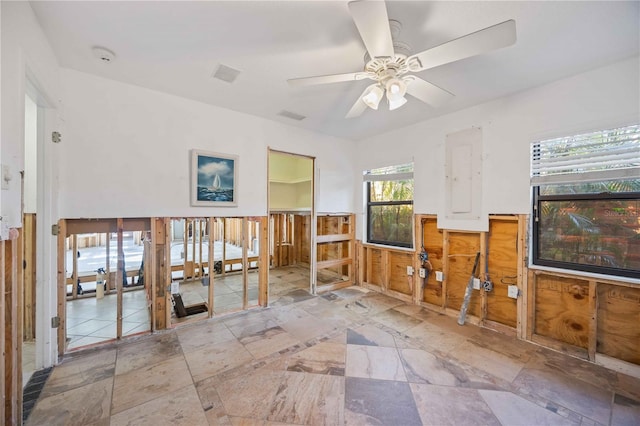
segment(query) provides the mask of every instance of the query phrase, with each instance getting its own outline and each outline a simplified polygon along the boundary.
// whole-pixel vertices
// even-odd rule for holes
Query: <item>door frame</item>
[[[269,163],[271,153],[282,154],[312,160],[311,203],[310,247],[310,277],[309,290],[311,294],[315,295],[317,287],[316,275],[317,265],[316,243],[317,233],[317,213],[316,209],[317,201],[317,192],[316,187],[317,177],[316,158],[309,155],[295,153],[271,148],[267,146],[267,218],[269,218],[271,210],[270,178],[271,172]],[[268,248],[271,248],[271,227],[270,220],[268,220]],[[267,296],[269,293],[269,289],[267,289]],[[267,307],[268,305],[268,297],[267,299]]]

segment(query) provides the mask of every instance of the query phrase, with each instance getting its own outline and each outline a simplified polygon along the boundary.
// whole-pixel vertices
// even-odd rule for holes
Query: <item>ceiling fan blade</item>
[[[451,93],[415,76],[409,76],[404,79],[407,83],[407,94],[408,94],[434,107],[440,106],[454,97]]]
[[[380,57],[390,57],[394,56],[394,50],[385,1],[353,1],[348,3],[349,10],[367,50],[371,58]]]
[[[368,89],[368,86],[359,97],[355,103],[346,115],[345,118],[351,118],[359,116],[363,114],[364,112],[368,107],[361,98],[364,96]]]
[[[421,71],[484,53],[514,44],[516,40],[516,28],[514,20],[509,20],[453,40],[411,56],[407,60],[408,65],[410,70],[414,72]]]
[[[362,80],[370,76],[365,72],[354,72],[356,73],[335,74],[331,75],[315,76],[309,77],[288,79],[287,81],[291,87],[297,87],[331,83]]]

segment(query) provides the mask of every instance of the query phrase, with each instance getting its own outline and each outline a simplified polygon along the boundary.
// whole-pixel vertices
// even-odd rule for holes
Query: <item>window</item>
[[[409,248],[413,247],[413,163],[370,170],[364,173],[365,188],[367,200],[367,241],[371,243],[383,244]]]
[[[533,264],[620,276],[640,278],[640,125],[627,127],[532,143],[531,178],[534,198],[533,245]]]

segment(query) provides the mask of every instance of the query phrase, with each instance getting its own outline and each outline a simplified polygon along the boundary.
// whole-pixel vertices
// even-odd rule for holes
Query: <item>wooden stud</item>
[[[72,269],[73,267],[72,274],[72,299],[76,299],[78,295],[78,253],[77,234],[72,234]]]
[[[24,339],[31,342],[35,337],[35,331],[36,293],[36,243],[36,218],[35,214],[24,214],[23,238],[24,268],[23,277],[24,299]]]
[[[14,390],[16,397],[16,404],[15,417],[21,419],[22,415],[23,391],[22,364],[23,330],[24,322],[18,319],[24,319],[23,305],[24,307],[24,295],[23,256],[23,247],[24,227],[20,231],[20,237],[15,241],[16,245],[15,284],[15,315],[11,316],[16,320],[13,321],[16,333],[15,336],[15,372],[15,385]]]
[[[479,236],[480,242],[480,263],[478,266],[479,277],[484,277],[485,272],[485,268],[487,264],[488,260],[487,253],[487,245],[489,236],[489,232],[480,232]],[[480,317],[481,323],[487,320],[488,302],[487,297],[487,293],[482,285],[480,287],[481,308]],[[481,282],[484,280],[481,278]]]
[[[523,308],[523,314],[518,316],[525,318],[525,323],[522,327],[525,332],[526,340],[531,341],[535,327],[535,299],[536,279],[533,270],[528,270],[527,275],[527,294],[526,309]]]
[[[242,267],[243,289],[243,310],[246,310],[248,307],[248,272],[249,268],[248,255],[248,221],[247,217],[243,217],[241,221],[242,239]]]
[[[183,280],[187,280],[188,264],[188,238],[189,220],[185,218],[184,220],[183,239]]]
[[[258,301],[259,305],[265,307],[269,305],[268,291],[269,287],[268,279],[269,275],[269,250],[268,246],[269,242],[269,235],[268,231],[269,219],[268,217],[260,217],[260,230],[259,235],[260,239],[259,248],[259,297]]]
[[[441,308],[446,309],[448,305],[447,279],[449,264],[450,237],[448,230],[443,230],[443,254],[442,265],[444,277],[441,283],[442,287],[442,303]]]
[[[104,295],[109,294],[114,288],[112,280],[110,279],[111,275],[110,266],[110,250],[111,232],[107,232],[106,235],[106,269],[105,267],[106,274],[107,286],[107,290]]]
[[[227,239],[226,235],[227,229],[227,218],[223,218],[222,221],[222,273],[223,277],[226,273],[226,243]]]
[[[529,304],[531,303],[533,295],[529,292],[527,275],[526,258],[526,238],[527,234],[526,219],[526,215],[518,215],[517,248],[517,284],[522,296],[517,298],[517,320],[516,331],[518,339],[523,339],[528,336],[530,324],[529,319]]]
[[[208,276],[209,280],[208,297],[208,317],[211,318],[214,312],[214,277],[215,273],[214,246],[215,248],[214,234],[213,230],[215,225],[215,218],[211,217],[207,219],[208,233],[209,236],[208,241]]]
[[[192,266],[191,277],[195,279],[199,275],[195,272],[197,271],[196,254],[196,233],[197,229],[198,219],[190,220],[191,228],[191,234],[192,242],[191,246],[192,250],[191,262]]]
[[[160,283],[160,287],[162,290],[162,299],[160,300],[164,314],[164,328],[168,328],[171,323],[171,292],[166,290],[172,281],[171,258],[171,218],[163,218],[163,225],[164,229],[163,238],[163,258],[162,262],[163,268],[163,275]]]
[[[205,219],[198,219],[198,239],[199,255],[198,260],[199,264],[198,269],[198,276],[201,278],[205,276],[204,271],[204,263],[202,258],[203,252],[203,239],[204,231]]]
[[[351,285],[355,283],[356,275],[357,254],[356,249],[356,245],[355,214],[348,215],[348,222],[349,226],[348,228],[349,240],[348,247],[349,247],[347,256],[353,259],[351,264],[349,265],[348,270],[349,282]]]
[[[118,258],[117,265],[116,281],[117,293],[117,327],[116,338],[119,339],[122,337],[123,303],[123,280],[127,278],[123,275],[124,263],[123,236],[123,218],[117,218],[117,254]]]
[[[58,221],[59,232],[57,238],[57,296],[58,302],[57,315],[60,322],[57,330],[58,356],[62,357],[66,350],[66,261],[65,244],[67,235],[66,220],[62,219]]]
[[[157,261],[158,263],[156,247],[158,235],[157,227],[158,225],[158,219],[154,217],[151,220],[151,240],[149,246],[150,251],[149,255],[150,261],[149,267],[150,271],[151,299],[151,331],[154,332],[157,330],[157,319],[158,311],[157,300],[158,270]]]
[[[597,283],[593,280],[589,280],[589,306],[590,316],[589,320],[588,351],[588,356],[590,361],[595,362],[595,359],[597,347],[597,325],[598,303]]]

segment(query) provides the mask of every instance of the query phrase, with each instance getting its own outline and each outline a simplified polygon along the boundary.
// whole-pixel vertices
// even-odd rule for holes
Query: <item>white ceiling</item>
[[[31,1],[32,6],[62,66],[120,81],[169,93],[338,137],[358,140],[504,96],[640,54],[640,2],[542,1],[495,2],[417,1],[387,1],[388,16],[404,24],[399,39],[410,44],[414,53],[509,19],[516,20],[517,42],[513,46],[418,73],[423,78],[455,94],[455,98],[438,110],[413,98],[399,110],[368,110],[360,117],[345,120],[345,115],[370,81],[347,82],[291,89],[285,81],[289,78],[361,71],[365,49],[349,13],[346,1],[198,1],[194,2],[130,1]],[[232,85],[211,77],[220,63],[239,70],[241,74]],[[100,63],[92,54],[92,46],[103,46],[115,52],[116,60],[109,64]],[[276,115],[284,109],[308,117],[299,122]]]

